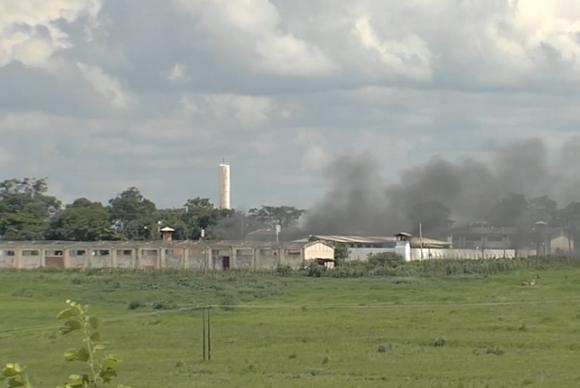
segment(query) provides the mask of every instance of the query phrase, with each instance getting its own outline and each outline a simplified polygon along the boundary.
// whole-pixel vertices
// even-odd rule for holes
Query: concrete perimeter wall
[[[466,260],[489,259],[497,259],[501,258],[512,259],[516,257],[516,250],[512,249],[487,249],[483,250],[479,249],[443,249],[411,248],[411,255],[410,260],[413,261],[423,260],[444,259]]]
[[[217,270],[271,271],[283,265],[296,269],[303,267],[305,263],[304,249],[308,249],[308,244],[301,246],[270,242],[223,241],[215,242],[202,241],[144,242],[69,242],[57,241],[35,242],[0,242],[0,270],[16,269],[21,270],[45,268],[87,270],[93,269],[160,270],[195,270],[200,271]],[[335,251],[332,247],[332,258]]]
[[[416,248],[411,248],[408,243],[400,242],[396,248],[349,248],[349,261],[367,261],[369,255],[380,253],[394,253],[404,257],[405,261],[436,260],[466,260],[489,259],[497,259],[501,258],[512,259],[518,257],[527,257],[535,254],[535,251],[508,249],[468,249]]]

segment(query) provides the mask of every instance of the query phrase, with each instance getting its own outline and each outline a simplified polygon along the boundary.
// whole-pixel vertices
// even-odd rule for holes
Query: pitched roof
[[[397,241],[395,237],[369,236],[358,236],[326,235],[312,235],[309,240],[320,240],[332,242],[336,243],[351,244],[379,244],[393,242]]]

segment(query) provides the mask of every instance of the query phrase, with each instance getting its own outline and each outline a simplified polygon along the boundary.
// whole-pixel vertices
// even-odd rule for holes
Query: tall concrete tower
[[[219,209],[231,209],[230,196],[230,165],[224,161],[219,165],[219,180],[220,188]]]

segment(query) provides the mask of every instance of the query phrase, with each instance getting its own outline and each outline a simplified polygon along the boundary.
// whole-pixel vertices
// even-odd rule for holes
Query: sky
[[[218,200],[218,165],[224,157],[232,166],[232,205],[238,208],[284,204],[309,207],[321,198],[331,184],[325,175],[334,160],[345,155],[373,155],[380,165],[381,180],[399,181],[399,172],[437,157],[452,161],[473,158],[485,160],[499,148],[517,140],[537,138],[554,150],[578,138],[580,118],[580,3],[576,0],[179,0],[0,0],[0,178],[47,177],[51,193],[68,202],[81,196],[104,202],[133,185],[162,207],[179,207],[189,198],[200,196]]]

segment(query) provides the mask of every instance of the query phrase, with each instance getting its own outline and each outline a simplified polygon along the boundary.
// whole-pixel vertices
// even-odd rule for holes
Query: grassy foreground
[[[562,267],[550,269],[517,271],[477,278],[353,278],[341,279],[232,273],[207,275],[183,273],[164,274],[106,273],[0,272],[0,363],[17,361],[27,366],[32,381],[39,387],[54,387],[79,366],[65,363],[61,355],[74,340],[58,335],[55,315],[69,298],[91,305],[91,310],[104,320],[102,331],[111,351],[123,359],[118,382],[134,387],[248,387],[261,386],[284,387],[372,387],[377,386],[410,387],[508,387],[521,386],[580,387],[580,268]],[[194,304],[228,305],[213,308],[213,361],[201,362],[201,321],[200,312],[178,308]],[[521,284],[540,275],[534,287]]]

